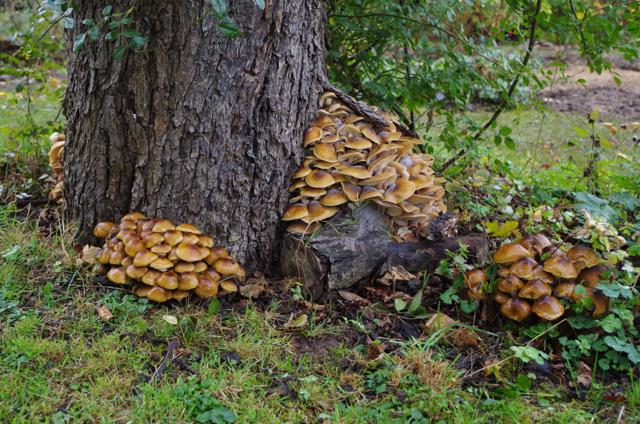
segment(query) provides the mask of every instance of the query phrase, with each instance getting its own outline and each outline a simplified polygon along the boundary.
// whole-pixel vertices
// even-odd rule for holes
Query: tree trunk
[[[131,15],[135,28],[149,40],[139,52],[128,48],[120,59],[114,59],[112,53],[121,41],[105,41],[103,29],[99,40],[86,42],[79,52],[69,54],[69,84],[64,105],[68,123],[65,153],[65,196],[69,217],[79,223],[79,236],[82,241],[90,240],[90,229],[98,220],[115,219],[132,210],[140,210],[151,216],[196,224],[228,247],[249,270],[263,270],[273,261],[278,250],[279,219],[287,201],[290,174],[303,159],[302,135],[317,106],[317,98],[325,84],[324,43],[325,17],[322,0],[268,1],[265,11],[258,9],[251,0],[230,1],[230,15],[242,32],[238,38],[228,38],[220,32],[209,1],[185,0],[143,1],[136,2]],[[124,0],[108,1],[78,1],[74,15],[76,24],[69,39],[69,47],[78,35],[88,28],[80,23],[87,18],[102,23],[101,10],[110,3],[115,13],[126,11],[132,3]]]

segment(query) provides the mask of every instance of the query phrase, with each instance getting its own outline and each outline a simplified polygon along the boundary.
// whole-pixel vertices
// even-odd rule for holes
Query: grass
[[[124,292],[95,285],[87,268],[76,264],[69,231],[44,238],[32,220],[15,220],[6,208],[1,210],[0,233],[0,330],[0,422],[252,422],[450,422],[454,423],[499,422],[602,422],[616,415],[620,406],[604,402],[595,411],[587,396],[583,401],[574,400],[562,387],[539,386],[534,389],[512,389],[517,363],[502,382],[491,379],[468,385],[453,359],[448,357],[448,343],[438,338],[387,341],[395,348],[372,359],[366,344],[354,341],[354,327],[340,321],[320,321],[323,331],[310,336],[282,329],[282,318],[275,304],[263,310],[251,304],[212,316],[199,304],[157,307]],[[171,338],[179,339],[178,357],[184,366],[172,361],[163,375],[149,382]],[[631,422],[640,417],[640,387],[637,382],[628,388],[628,402],[624,416]],[[327,349],[301,353],[299,346],[323,345],[327,337],[334,341]],[[106,304],[114,318],[104,322],[95,311]],[[165,314],[177,316],[179,325],[171,325],[162,318]]]

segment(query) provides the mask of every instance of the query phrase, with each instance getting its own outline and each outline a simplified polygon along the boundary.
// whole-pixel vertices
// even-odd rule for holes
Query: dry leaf
[[[578,373],[576,379],[578,385],[586,388],[591,386],[592,380],[592,371],[590,367],[584,362],[580,361],[578,365]]]
[[[345,300],[349,302],[358,304],[362,305],[366,305],[370,303],[369,302],[368,300],[352,292],[344,291],[338,291],[339,295]]]
[[[453,325],[458,322],[453,319],[444,313],[437,313],[433,314],[425,324],[425,329],[428,333],[432,333],[449,326]]]
[[[83,246],[81,255],[79,259],[79,265],[85,264],[94,265],[97,261],[98,252],[100,251],[100,248],[95,246],[87,245]]]
[[[110,320],[113,316],[111,312],[107,306],[103,305],[97,308],[97,313],[100,318],[106,321]]]
[[[163,320],[172,325],[177,325],[178,323],[177,319],[175,316],[171,315],[163,315],[162,318]]]
[[[251,298],[257,298],[267,289],[268,285],[267,280],[261,276],[256,278],[254,277],[248,279],[245,283],[241,285],[239,289],[241,294],[246,297]]]
[[[380,283],[384,285],[389,285],[398,281],[410,281],[418,277],[417,276],[407,271],[403,266],[399,265],[390,268],[382,277],[377,280]]]
[[[465,327],[454,328],[453,330],[445,334],[445,338],[455,346],[460,348],[472,346],[474,347],[480,345],[480,338],[471,330]],[[434,315],[425,323],[425,331],[428,333],[433,333],[444,328],[453,326],[459,323],[442,312]]]

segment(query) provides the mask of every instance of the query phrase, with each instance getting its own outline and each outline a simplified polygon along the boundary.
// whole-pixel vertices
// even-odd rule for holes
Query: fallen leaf
[[[487,230],[488,233],[494,237],[503,238],[509,236],[517,230],[519,223],[518,221],[506,221],[502,223],[495,221],[484,221],[483,224]]]
[[[268,283],[264,277],[260,276],[261,277],[253,277],[248,279],[245,283],[240,286],[239,290],[242,295],[249,298],[257,298],[268,288]]]
[[[417,278],[415,275],[409,272],[401,265],[392,267],[380,278],[377,281],[382,284],[387,286],[398,281],[409,281]]]
[[[98,252],[100,251],[100,248],[95,246],[85,245],[82,249],[82,254],[81,252],[80,260],[81,264],[87,264],[92,265],[96,263],[97,261]]]
[[[451,332],[445,332],[445,338],[455,346],[460,348],[472,346],[474,347],[480,345],[480,339],[478,335],[467,327],[460,327],[458,328],[451,328]],[[441,313],[438,313],[431,316],[431,317],[425,324],[425,331],[430,334],[445,328],[455,326],[458,322],[445,314]]]
[[[107,306],[103,305],[97,308],[97,313],[100,318],[106,321],[110,320],[113,316],[111,312]]]
[[[177,325],[178,323],[177,319],[175,316],[171,315],[163,315],[162,318],[163,320],[172,325]]]
[[[590,367],[584,362],[580,361],[578,365],[578,373],[576,379],[577,384],[585,388],[590,387],[592,382],[592,371]]]
[[[284,325],[284,328],[298,328],[302,327],[306,325],[308,321],[308,315],[306,314],[302,314],[295,318],[293,314],[292,314],[289,319]]]
[[[437,313],[433,314],[425,324],[425,329],[428,333],[432,333],[449,326],[453,325],[457,323],[454,319],[443,313]]]
[[[362,305],[366,305],[370,303],[369,302],[368,300],[352,292],[344,291],[338,291],[339,295],[345,300],[349,302],[358,304]]]
[[[384,355],[384,350],[386,346],[382,343],[377,340],[372,342],[368,346],[367,355],[367,359],[372,361],[382,359]]]

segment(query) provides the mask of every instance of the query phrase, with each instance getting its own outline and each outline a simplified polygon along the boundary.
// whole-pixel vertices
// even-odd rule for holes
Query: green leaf
[[[88,35],[91,40],[95,41],[99,38],[100,34],[100,29],[96,26],[94,26],[90,28],[87,33]]]
[[[239,36],[242,33],[233,20],[232,21],[230,17],[226,17],[220,21],[218,25],[218,30],[224,35],[230,38],[234,38]]]
[[[125,52],[126,48],[127,47],[121,46],[120,46],[115,49],[112,55],[113,58],[117,60],[118,59],[122,58]]]
[[[512,138],[508,137],[507,137],[503,139],[506,147],[511,150],[515,150],[516,146],[515,142]]]
[[[220,306],[220,300],[217,298],[211,298],[211,300],[208,306],[207,310],[207,314],[210,316],[216,315],[218,313]]]
[[[125,29],[123,32],[124,37],[129,38],[137,37],[141,35],[140,34],[137,30],[132,28],[127,28],[129,29]]]
[[[86,39],[86,33],[82,33],[78,35],[74,41],[73,46],[73,51],[74,53],[78,53],[83,47]]]
[[[265,0],[254,0],[254,2],[259,9],[264,10],[265,8]]]
[[[394,307],[397,312],[401,312],[406,308],[407,304],[407,302],[399,298],[396,298],[394,301]]]
[[[105,18],[110,16],[112,12],[112,6],[110,5],[106,5],[102,10],[102,16],[105,17]]]
[[[577,136],[581,138],[585,138],[589,136],[589,134],[590,134],[588,130],[582,127],[578,126],[573,126],[573,129]]]
[[[413,298],[409,304],[408,308],[408,312],[411,314],[417,311],[421,306],[422,305],[423,291],[424,290],[420,289]]]
[[[504,137],[505,137],[509,136],[512,132],[512,128],[508,127],[501,127],[499,130],[499,134]]]
[[[611,223],[616,222],[619,216],[617,212],[610,206],[608,201],[586,192],[572,192],[573,195],[576,201],[575,208],[577,210],[585,210],[595,216],[603,218]]]
[[[106,34],[105,39],[107,41],[112,41],[116,40],[117,36],[117,34],[115,31],[111,31]]]
[[[228,12],[228,5],[226,0],[211,0],[212,6],[215,13],[219,16],[223,16],[227,14]]]
[[[137,36],[131,39],[131,44],[135,47],[143,47],[147,42],[147,37]]]
[[[613,315],[608,315],[601,321],[601,325],[602,329],[609,333],[613,333],[622,328],[622,321],[617,317]]]

